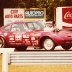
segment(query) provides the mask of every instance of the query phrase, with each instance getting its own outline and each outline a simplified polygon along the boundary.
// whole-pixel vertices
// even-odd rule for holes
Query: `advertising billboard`
[[[72,8],[62,8],[62,14],[63,18],[62,16],[62,21],[68,23],[72,24]]]
[[[57,7],[56,10],[56,24],[57,28],[61,28],[59,29],[66,28],[72,28],[72,7]]]
[[[45,21],[46,19],[46,9],[44,8],[41,9],[37,8],[32,8],[28,9],[24,8],[26,9],[22,8],[5,8],[4,11],[4,25],[8,24],[12,22],[18,21],[22,21],[35,20],[39,20],[43,21],[41,20]]]
[[[4,25],[8,24],[12,22],[18,21],[19,20],[23,20],[24,18],[24,10],[23,9],[11,8],[5,8],[4,11]]]
[[[34,10],[30,9],[32,10],[25,10],[25,18],[44,18],[44,10]]]

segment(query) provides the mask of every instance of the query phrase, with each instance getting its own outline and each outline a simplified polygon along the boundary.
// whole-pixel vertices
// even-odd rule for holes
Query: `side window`
[[[6,32],[10,32],[11,25],[10,27],[10,25],[5,27],[4,28],[5,33]]]
[[[35,23],[34,24],[35,30],[40,30],[41,28],[39,24]]]
[[[32,22],[28,22],[27,25],[29,30],[34,30],[34,26]]]
[[[27,27],[23,24],[13,24],[11,30],[13,32],[19,32],[20,30],[20,32],[28,30],[27,29]]]
[[[28,31],[28,28],[26,24],[27,23],[23,24],[23,28],[25,29],[22,30],[27,31]]]
[[[18,25],[17,24],[13,24],[11,30],[13,32],[20,31],[20,29]]]

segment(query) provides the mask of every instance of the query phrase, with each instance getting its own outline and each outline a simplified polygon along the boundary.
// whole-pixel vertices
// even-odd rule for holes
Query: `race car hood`
[[[56,33],[57,35],[58,36],[66,40],[72,40],[72,32],[70,31],[64,30]]]

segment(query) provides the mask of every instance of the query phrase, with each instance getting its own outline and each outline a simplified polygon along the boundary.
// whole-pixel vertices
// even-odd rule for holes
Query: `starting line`
[[[0,53],[4,53],[2,55],[2,72],[8,72],[8,64],[19,65],[25,65],[28,64],[26,65],[35,64],[72,64],[72,51],[31,51],[33,52],[29,51],[19,52],[14,52],[14,48],[1,48],[0,51]]]

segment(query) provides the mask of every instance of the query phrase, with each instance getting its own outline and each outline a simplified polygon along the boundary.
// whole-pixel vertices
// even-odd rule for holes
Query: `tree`
[[[65,6],[72,6],[72,0],[0,0],[0,25],[4,24],[3,23],[3,9],[6,8],[46,8],[46,20],[54,20],[54,10],[56,7]]]
[[[3,12],[3,9],[6,8],[15,8],[16,6],[16,2],[13,0],[0,0],[0,25],[1,27],[4,23],[3,14],[4,16]]]

